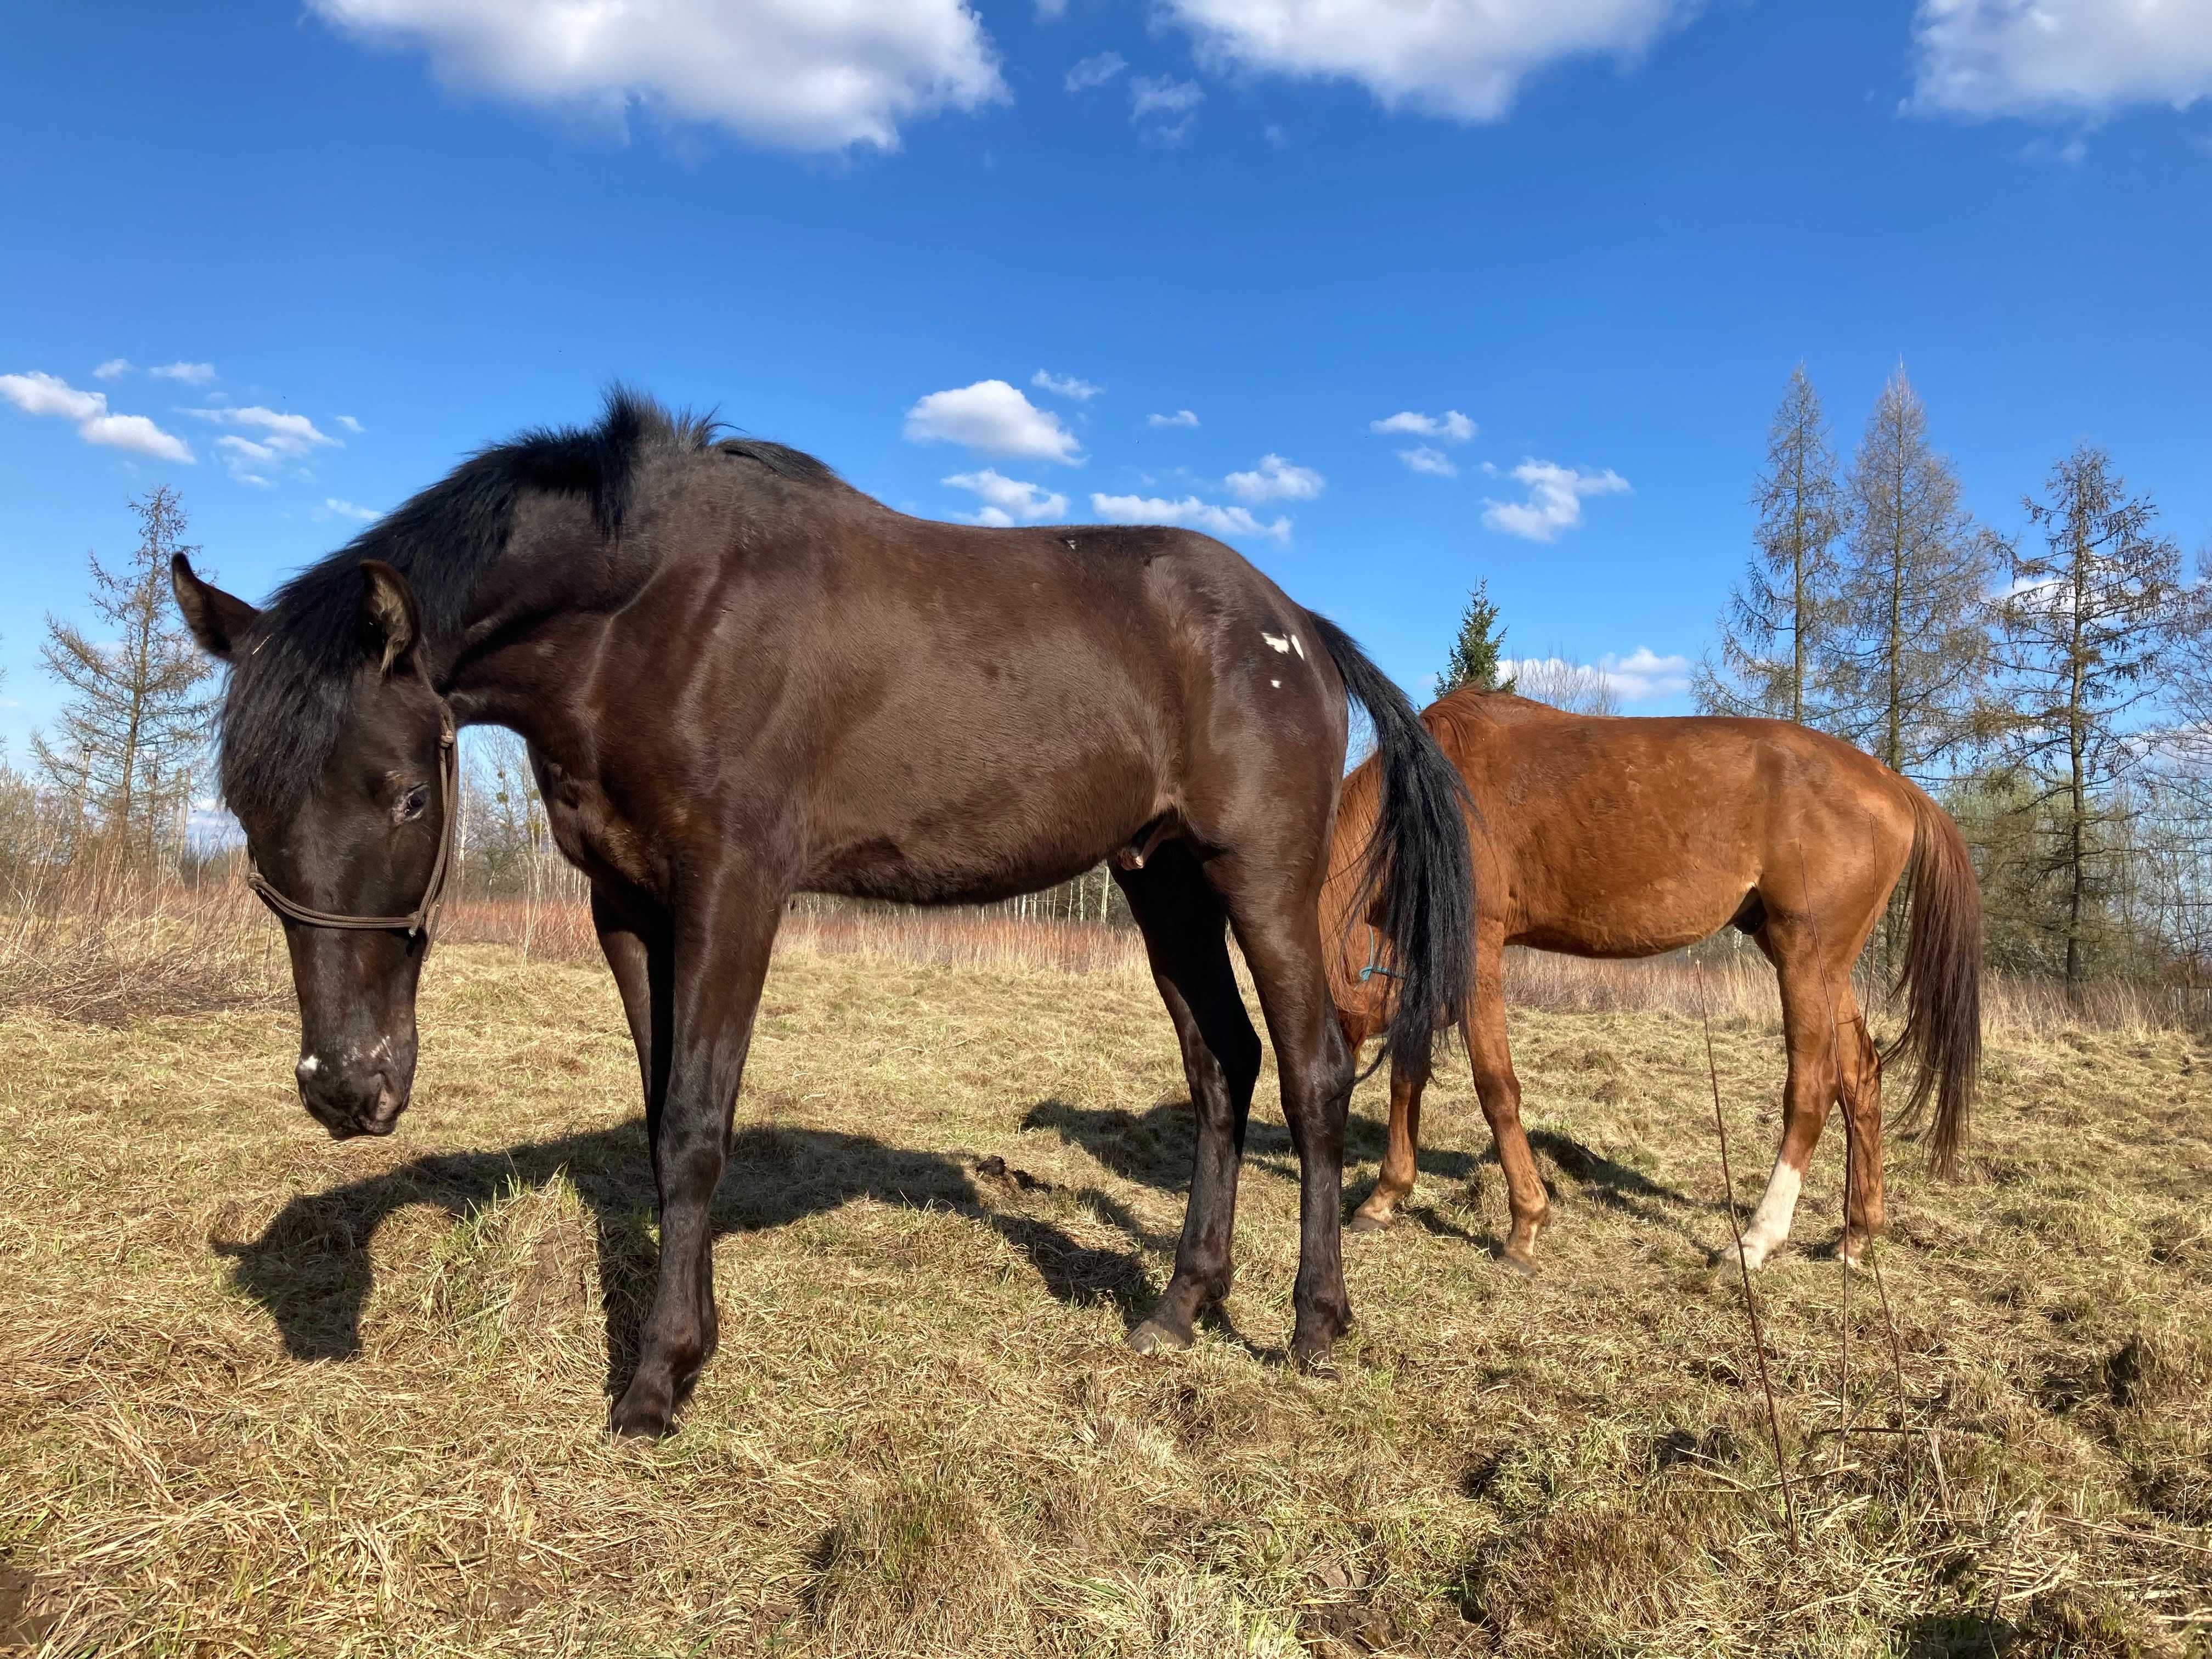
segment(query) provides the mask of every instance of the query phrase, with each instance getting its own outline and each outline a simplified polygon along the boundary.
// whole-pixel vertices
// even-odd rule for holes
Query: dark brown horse
[[[1443,697],[1420,717],[1458,768],[1470,794],[1476,883],[1475,987],[1465,1018],[1475,1084],[1507,1182],[1512,1226],[1504,1259],[1525,1273],[1548,1206],[1519,1117],[1520,1093],[1507,1042],[1501,956],[1507,944],[1606,959],[1648,957],[1690,945],[1730,924],[1749,935],[1778,972],[1788,1064],[1780,1147],[1766,1190],[1740,1244],[1754,1267],[1787,1237],[1802,1180],[1832,1101],[1843,1103],[1850,1146],[1844,1255],[1853,1261],[1883,1224],[1881,1082],[1883,1064],[1853,998],[1850,971],[1901,874],[1911,867],[1912,908],[1900,987],[1908,1021],[1889,1054],[1910,1048],[1920,1067],[1902,1120],[1910,1122],[1934,1095],[1931,1150],[1937,1170],[1948,1173],[1966,1133],[1979,1053],[1980,902],[1968,853],[1954,823],[1921,789],[1840,740],[1784,721],[1727,718],[1622,719],[1571,715],[1510,695],[1462,690]],[[1346,781],[1322,915],[1333,994],[1353,1050],[1386,1017],[1395,967],[1386,930],[1358,929],[1359,851],[1373,822],[1376,781],[1364,766]],[[1392,1055],[1389,1135],[1379,1182],[1352,1218],[1355,1230],[1385,1226],[1413,1187],[1427,1050]]]
[[[1431,1011],[1465,999],[1470,908],[1457,780],[1402,696],[1336,628],[1296,605],[1235,552],[1200,535],[1159,528],[975,529],[903,517],[847,486],[818,462],[781,446],[733,439],[618,392],[595,428],[536,433],[482,453],[254,609],[175,567],[177,599],[203,646],[232,665],[221,741],[222,788],[245,830],[259,890],[283,918],[303,1019],[298,1075],[305,1105],[336,1137],[390,1133],[407,1102],[415,1062],[414,998],[450,830],[453,726],[489,721],[526,738],[559,846],[592,880],[594,914],[638,1048],[663,1225],[659,1277],[635,1374],[612,1409],[618,1431],[659,1434],[716,1343],[708,1208],[722,1172],[757,1000],[784,902],[797,890],[930,903],[988,901],[1056,884],[1113,854],[1179,1038],[1200,1132],[1188,1217],[1172,1279],[1133,1345],[1187,1345],[1196,1315],[1228,1290],[1237,1165],[1261,1052],[1231,973],[1224,930],[1232,927],[1251,969],[1281,1069],[1284,1109],[1303,1167],[1294,1357],[1316,1362],[1350,1321],[1339,1255],[1340,1164],[1352,1062],[1330,1011],[1316,919],[1344,756],[1349,692],[1382,734],[1381,831],[1354,882],[1408,946],[1409,1003],[1391,1041],[1426,1052]]]

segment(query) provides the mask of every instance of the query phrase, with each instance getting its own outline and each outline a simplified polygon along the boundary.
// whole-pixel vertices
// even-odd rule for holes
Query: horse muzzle
[[[296,1069],[301,1098],[309,1114],[326,1128],[333,1139],[343,1140],[361,1136],[386,1136],[392,1133],[410,1101],[412,1069],[380,1056],[377,1064],[343,1066],[310,1053],[301,1059]]]

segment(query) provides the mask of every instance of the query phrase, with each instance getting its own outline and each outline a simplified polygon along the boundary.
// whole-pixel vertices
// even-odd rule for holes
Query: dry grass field
[[[1270,1076],[1263,1079],[1241,1203],[1237,1291],[1189,1354],[1139,1358],[1120,1338],[1167,1276],[1192,1139],[1169,1026],[1141,970],[1109,951],[1052,970],[842,944],[815,928],[783,952],[769,983],[719,1217],[722,1348],[670,1441],[616,1444],[601,1426],[653,1261],[653,1222],[633,1060],[605,972],[484,945],[444,949],[427,978],[416,1103],[393,1139],[333,1145],[294,1097],[288,994],[157,1014],[94,1001],[64,1017],[21,982],[0,1013],[0,1646],[55,1654],[447,1655],[2185,1654],[2212,1649],[2212,1044],[2188,1032],[2014,1016],[1995,1024],[1970,1182],[1934,1187],[1894,1148],[1891,1238],[1880,1250],[1903,1385],[1870,1279],[1850,1287],[1853,1418],[1918,1432],[1838,1438],[1839,1136],[1816,1159],[1794,1248],[1758,1281],[1803,1540],[1790,1547],[1736,1278],[1711,1263],[1727,1231],[1699,1022],[1679,1011],[1516,1012],[1529,1121],[1556,1207],[1534,1284],[1496,1262],[1504,1196],[1462,1068],[1431,1091],[1422,1188],[1394,1231],[1346,1241],[1356,1327],[1332,1381],[1285,1370],[1297,1188]],[[1735,1000],[1714,1028],[1739,1188],[1747,1205],[1771,1155],[1781,1054],[1765,1015]],[[1358,1097],[1348,1193],[1363,1194],[1380,1151],[1380,1079]]]

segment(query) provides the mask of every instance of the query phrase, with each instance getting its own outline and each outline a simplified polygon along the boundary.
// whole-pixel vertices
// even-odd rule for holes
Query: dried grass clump
[[[1832,1133],[1808,1180],[1796,1237],[1758,1284],[1804,1547],[1790,1550],[1737,1282],[1710,1264],[1727,1235],[1700,1022],[1677,1011],[1515,1009],[1525,1118],[1555,1205],[1533,1284],[1498,1267],[1504,1198],[1462,1059],[1441,1064],[1426,1109],[1420,1185],[1392,1231],[1346,1242],[1358,1320],[1329,1381],[1284,1367],[1297,1246],[1297,1166],[1264,1076],[1242,1177],[1236,1290],[1188,1355],[1139,1358],[1121,1340],[1171,1271],[1193,1139],[1174,1039],[1143,974],[951,963],[885,950],[786,949],[772,968],[714,1220],[722,1349],[663,1445],[616,1444],[602,1427],[650,1292],[656,1238],[634,1058],[605,973],[447,940],[424,977],[416,1102],[392,1139],[334,1146],[299,1108],[290,1074],[296,1018],[283,1000],[92,1024],[18,1004],[0,1020],[0,1638],[44,1652],[1024,1656],[1408,1655],[2203,1655],[2212,1651],[2212,1045],[2174,1029],[1995,1028],[1968,1181],[1929,1184],[1909,1145],[1890,1149],[1892,1237],[1877,1248],[1903,1358],[1899,1382],[1871,1285],[1851,1288],[1851,1419],[1934,1432],[1942,1479],[1921,1435],[1838,1438],[1839,1153]],[[1740,1181],[1772,1147],[1784,1061],[1775,1033],[1752,1018],[1716,1023],[1715,1049]],[[1363,1197],[1382,1151],[1386,1080],[1355,1097],[1346,1197]]]

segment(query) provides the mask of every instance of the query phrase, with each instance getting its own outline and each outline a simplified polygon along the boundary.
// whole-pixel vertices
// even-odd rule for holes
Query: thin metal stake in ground
[[[1793,1553],[1801,1547],[1796,1508],[1785,1457],[1748,1264],[1744,1258],[1717,1069],[1702,979],[1698,981],[1701,1019],[1703,1023],[1729,1214],[1766,1409]]]

